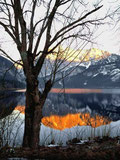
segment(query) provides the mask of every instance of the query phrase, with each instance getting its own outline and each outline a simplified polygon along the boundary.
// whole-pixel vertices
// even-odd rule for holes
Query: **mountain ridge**
[[[120,88],[119,83],[120,85],[120,56],[116,54],[112,54],[108,56],[98,60],[91,59],[91,61],[89,61],[83,62],[79,64],[75,62],[72,63],[69,67],[62,70],[56,75],[56,80],[60,79],[61,74],[65,78],[56,83],[53,87],[56,88],[64,88],[62,87],[69,88]],[[25,86],[25,77],[22,69],[17,69],[11,61],[1,56],[0,57],[0,84],[5,83],[5,86],[9,88],[15,87],[24,88]],[[44,79],[45,77],[40,74],[39,75],[38,79],[42,84],[43,87],[44,85]],[[43,65],[43,69],[44,71],[49,73],[50,68],[48,67],[47,72],[46,69],[46,65]],[[49,79],[49,74],[47,74],[46,78]],[[4,79],[4,75],[5,73],[5,77]]]
[[[73,72],[67,77],[60,82],[55,85],[55,87],[63,87],[63,86],[59,84],[62,84],[62,82],[63,81],[65,88],[106,88],[104,87],[111,88],[120,88],[119,84],[120,82],[120,56],[118,55],[112,54],[106,58],[96,61],[90,61],[89,64],[85,65],[85,62],[84,65],[80,65],[75,68]],[[69,74],[70,70],[72,70],[72,68],[69,68],[64,74],[64,76],[68,74]]]

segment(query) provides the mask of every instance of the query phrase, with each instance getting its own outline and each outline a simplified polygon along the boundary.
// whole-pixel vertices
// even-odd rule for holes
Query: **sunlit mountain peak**
[[[23,68],[22,65],[20,65],[16,63],[14,65],[16,69],[22,69]],[[22,64],[22,61],[21,62]]]
[[[104,59],[102,58],[106,58],[111,55],[110,54],[109,52],[94,48],[92,48],[88,50],[83,50],[81,51],[83,56],[86,55],[85,58],[84,62],[85,61],[94,60]]]
[[[94,48],[83,50],[75,50],[68,48],[65,49],[65,50],[61,47],[59,50],[55,51],[56,52],[51,54],[46,58],[53,60],[55,60],[57,57],[58,61],[59,59],[61,60],[68,61],[81,62],[85,62],[93,60],[99,60],[105,58],[106,58],[111,55],[110,54],[109,52]]]
[[[110,56],[110,53],[106,51],[101,50],[96,48],[87,49],[83,50],[82,49],[74,50],[70,48],[63,49],[61,46],[59,49],[57,49],[52,53],[47,56],[47,59],[53,60],[53,61],[57,59],[59,62],[59,60],[63,60],[63,62],[67,61],[71,62],[70,61],[82,63],[83,62],[85,62],[93,60],[99,60],[104,58],[108,58],[106,57]],[[22,67],[22,66],[16,63],[15,62],[15,66],[17,69],[21,69]]]
[[[84,50],[78,49],[80,50],[74,50],[69,48],[63,49],[61,46],[58,50],[57,48],[55,52],[54,50],[54,53],[49,54],[47,57],[47,59],[49,59],[55,61],[57,58],[58,62],[59,60],[63,60],[63,62],[68,61],[78,62],[80,63],[89,61],[94,60],[98,60],[106,58],[111,55],[110,54],[110,53],[106,51],[101,50],[96,48],[93,48]],[[16,63],[15,66],[17,69],[21,69],[22,67],[22,66]]]

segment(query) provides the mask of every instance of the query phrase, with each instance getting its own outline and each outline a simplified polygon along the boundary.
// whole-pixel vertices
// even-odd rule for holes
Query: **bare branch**
[[[9,24],[11,29],[14,35],[14,28],[12,24],[12,19],[10,10],[8,6],[10,5],[7,5],[7,4],[6,0],[4,0],[6,8],[8,12]],[[12,6],[12,5],[11,4],[11,6]]]
[[[50,3],[51,5],[52,0],[50,0],[50,2],[48,4],[47,11],[43,21],[41,29],[39,35],[37,39],[37,41],[35,45],[34,51],[33,52],[35,58],[37,51],[37,50],[39,46],[40,41],[43,34],[47,27],[47,21],[49,13],[50,7]],[[35,28],[36,27],[38,23],[36,23],[35,27],[34,25],[34,30]]]
[[[18,18],[19,20],[18,16],[18,12],[17,7],[14,3],[13,6],[14,14],[15,28],[15,33],[14,33],[17,40],[18,40],[18,41],[20,45],[20,39],[19,35],[20,35],[19,29]]]
[[[4,56],[11,60],[12,62],[22,66],[24,65],[18,61],[13,60],[4,50],[0,48],[1,53],[2,51],[3,56]]]
[[[6,24],[5,24],[0,21],[0,24],[5,30],[13,40],[17,45],[18,40],[17,42],[17,40],[12,33],[8,28]]]
[[[56,42],[56,38],[57,39],[62,35],[66,33],[78,26],[83,24],[86,22],[84,22],[80,24],[76,24],[79,22],[85,19],[90,15],[100,9],[102,6],[98,7],[89,12],[82,17],[75,21],[71,23],[59,30],[51,41],[51,45],[55,40]],[[62,34],[60,33],[63,32],[65,33]],[[67,31],[64,30],[68,29],[67,30]],[[70,29],[70,27],[71,27],[71,28]],[[64,31],[65,31],[66,32],[64,32]],[[60,34],[61,34],[61,35],[60,36]]]
[[[24,52],[25,52],[27,48],[26,35],[27,31],[26,33],[26,23],[24,19],[22,10],[20,0],[14,0],[14,4],[16,5],[17,13],[16,13],[18,17],[17,17],[20,23],[21,29],[21,34],[22,32],[21,36],[22,42],[21,51]]]
[[[0,4],[7,6],[13,7],[12,6],[12,5],[8,3],[6,1],[4,2],[0,2]]]
[[[33,1],[33,3],[32,12],[31,10],[32,13],[30,23],[30,29],[29,42],[29,46],[28,50],[32,52],[32,47],[33,49],[32,45],[33,47],[33,40],[34,36],[33,38],[34,32],[33,21],[34,21],[35,7],[36,9],[37,0]]]

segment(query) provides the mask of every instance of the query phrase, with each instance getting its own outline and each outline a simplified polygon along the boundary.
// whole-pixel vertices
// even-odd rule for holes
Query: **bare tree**
[[[45,102],[48,94],[56,80],[56,74],[58,73],[70,64],[72,55],[79,56],[80,52],[75,52],[70,50],[70,47],[73,46],[77,49],[84,46],[89,42],[92,35],[94,31],[93,26],[99,25],[101,19],[96,19],[93,14],[103,6],[96,6],[91,10],[86,9],[87,4],[86,4],[81,0],[0,0],[0,13],[1,11],[0,20],[0,26],[4,27],[4,31],[8,34],[14,42],[21,57],[21,61],[17,61],[18,64],[23,66],[24,73],[26,78],[26,98],[25,121],[25,127],[23,143],[23,147],[37,148],[39,144],[39,136],[40,126],[42,115],[42,109]],[[44,64],[51,66],[51,71],[45,80],[45,84],[43,89],[39,91],[38,83],[39,85],[38,78],[40,72],[42,75],[42,68]],[[15,62],[6,52],[6,51],[1,48],[0,50],[2,54],[6,56],[11,60]],[[68,59],[70,61],[65,65],[61,65]],[[44,76],[48,74],[45,69]],[[54,56],[52,60],[48,57]],[[73,57],[72,61],[75,59]]]

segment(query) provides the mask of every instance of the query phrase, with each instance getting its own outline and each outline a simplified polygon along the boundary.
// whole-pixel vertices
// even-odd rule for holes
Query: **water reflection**
[[[120,118],[120,97],[119,90],[114,90],[109,89],[105,90],[96,89],[90,90],[92,89],[66,89],[65,93],[60,93],[60,91],[63,92],[63,90],[57,89],[52,89],[50,94],[49,94],[45,104],[43,108],[43,116],[47,117],[48,116],[55,115],[64,116],[68,114],[83,113],[89,113],[93,118],[96,114],[105,117],[107,117],[113,121],[119,120]],[[19,111],[25,104],[25,97],[24,92],[10,92],[12,93],[7,93],[5,97],[0,99],[0,111],[2,114],[2,110],[6,110],[3,115],[5,116],[7,115],[11,113],[16,106],[19,106]],[[7,113],[7,108],[9,112],[8,114]],[[67,93],[71,92],[70,93],[70,94]]]
[[[4,92],[0,93],[0,119],[1,119],[11,114],[15,108],[21,100],[23,97],[24,96],[20,94],[22,93],[17,93],[9,91],[8,92]]]
[[[78,94],[85,93],[83,94],[88,93],[102,93],[102,90],[100,89],[84,89],[74,88],[70,89],[72,88],[66,89],[52,88],[51,91],[51,93],[59,93],[72,94]]]
[[[90,90],[86,90],[85,93],[81,93],[85,90],[81,90],[82,92],[78,94],[66,93],[67,94],[61,93],[57,93],[55,89],[54,92],[49,94],[46,102],[43,109],[43,114],[44,118],[42,120],[40,136],[41,140],[41,145],[50,143],[50,142],[54,136],[57,144],[59,140],[64,143],[71,138],[77,137],[82,138],[87,138],[91,136],[103,136],[104,134],[108,134],[111,136],[116,136],[120,135],[120,129],[119,131],[120,121],[120,107],[120,94],[116,93],[105,93],[104,90],[94,90],[90,92]],[[8,123],[15,125],[10,125],[9,124],[8,130],[10,126],[14,129],[11,135],[13,140],[13,135],[17,134],[16,139],[16,144],[21,144],[24,131],[24,120],[25,102],[25,98],[24,93],[15,92],[5,97],[0,99],[0,109],[1,115],[0,128],[2,120],[8,118]],[[2,111],[4,107],[4,113]],[[15,120],[17,116],[17,122]],[[7,127],[7,123],[6,126]]]
[[[44,116],[59,115],[63,116],[68,114],[71,113],[71,114],[76,113],[90,113],[91,116],[98,115],[99,115],[110,118],[111,120],[115,121],[120,119],[120,94],[116,93],[112,93],[112,91],[109,93],[105,93],[103,89],[103,92],[102,90],[98,93],[99,92],[95,93],[91,92],[89,93],[73,94],[68,94],[54,93],[50,93],[43,109],[43,114]],[[94,89],[93,91],[95,91]]]
[[[109,124],[111,121],[108,119],[102,116],[96,115],[93,117],[88,113],[76,113],[74,114],[68,114],[64,116],[53,115],[48,117],[44,117],[42,120],[42,122],[44,125],[49,127],[52,128],[60,130],[65,130],[63,129],[71,128],[77,126],[90,126],[94,128],[99,127],[99,126]]]
[[[96,115],[93,117],[89,114],[91,113],[76,113],[72,114],[68,114],[64,116],[54,115],[49,116],[45,117],[43,117],[41,121],[43,125],[44,125],[51,128],[61,130],[63,130],[67,128],[71,128],[77,126],[90,126],[94,128],[99,127],[99,126],[109,124],[111,121],[107,118],[102,116]],[[17,110],[22,114],[26,113],[25,112],[25,106],[18,106],[13,110]]]

